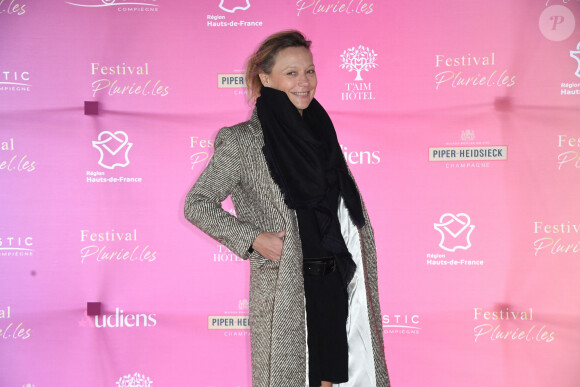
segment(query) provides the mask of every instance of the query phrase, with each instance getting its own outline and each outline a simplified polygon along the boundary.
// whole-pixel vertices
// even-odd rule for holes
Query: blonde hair
[[[245,78],[248,92],[248,97],[249,101],[254,102],[260,95],[260,91],[262,84],[259,75],[261,72],[270,74],[274,65],[276,56],[278,52],[285,48],[292,47],[304,47],[310,50],[311,41],[307,40],[302,33],[296,30],[286,30],[271,35],[264,40],[260,45],[257,51],[251,55],[247,62]]]

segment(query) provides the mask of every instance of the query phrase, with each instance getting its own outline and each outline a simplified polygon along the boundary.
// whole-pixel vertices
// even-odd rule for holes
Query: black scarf
[[[285,93],[275,89],[263,87],[256,103],[258,115],[263,131],[265,145],[263,150],[272,178],[282,191],[286,203],[290,209],[310,209],[314,210],[322,237],[322,245],[337,256],[346,254],[350,257],[343,239],[337,240],[336,233],[331,232],[332,222],[338,211],[338,201],[334,208],[330,208],[326,199],[329,181],[337,181],[340,192],[354,224],[360,228],[365,224],[359,193],[353,180],[349,173],[331,119],[315,98],[301,115]],[[354,273],[355,266],[351,259],[352,265],[341,260],[338,265],[345,282],[348,283]]]

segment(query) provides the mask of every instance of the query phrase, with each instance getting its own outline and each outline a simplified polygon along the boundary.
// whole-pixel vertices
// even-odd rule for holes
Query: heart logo
[[[110,153],[115,156],[128,142],[128,137],[126,133],[122,131],[117,131],[113,133],[108,131],[104,131],[99,134],[98,138],[100,145]]]
[[[454,214],[446,213],[440,217],[440,223],[436,223],[433,225],[435,230],[439,232],[441,236],[439,247],[447,251],[453,252],[459,249],[467,250],[471,247],[470,236],[475,226],[471,224],[471,219],[467,214],[463,213]]]
[[[463,232],[466,228],[470,226],[471,221],[468,215],[464,213],[460,213],[455,215],[448,213],[445,214],[440,217],[440,226],[445,229],[448,233],[454,237],[456,237]]]

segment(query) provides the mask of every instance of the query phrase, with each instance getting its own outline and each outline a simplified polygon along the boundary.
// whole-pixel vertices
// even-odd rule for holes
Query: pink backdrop
[[[580,209],[578,205],[580,156],[580,1],[574,0],[407,1],[347,0],[206,0],[202,1],[152,0],[0,0],[0,289],[0,386],[183,386],[226,387],[251,386],[248,319],[248,265],[183,219],[183,198],[213,153],[213,138],[220,127],[248,119],[250,112],[240,74],[249,54],[266,35],[282,29],[300,28],[312,41],[319,80],[317,97],[333,118],[341,144],[366,201],[376,233],[386,358],[393,386],[578,386],[580,355]],[[97,101],[98,114],[88,114],[94,106],[84,101]]]

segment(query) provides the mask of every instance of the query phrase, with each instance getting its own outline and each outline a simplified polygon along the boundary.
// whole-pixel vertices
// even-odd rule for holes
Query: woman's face
[[[285,92],[290,100],[301,114],[303,109],[307,108],[314,97],[317,84],[317,80],[312,55],[309,49],[302,47],[289,47],[279,51],[276,56],[274,65],[270,74],[261,73],[260,78],[264,86],[269,87]]]

